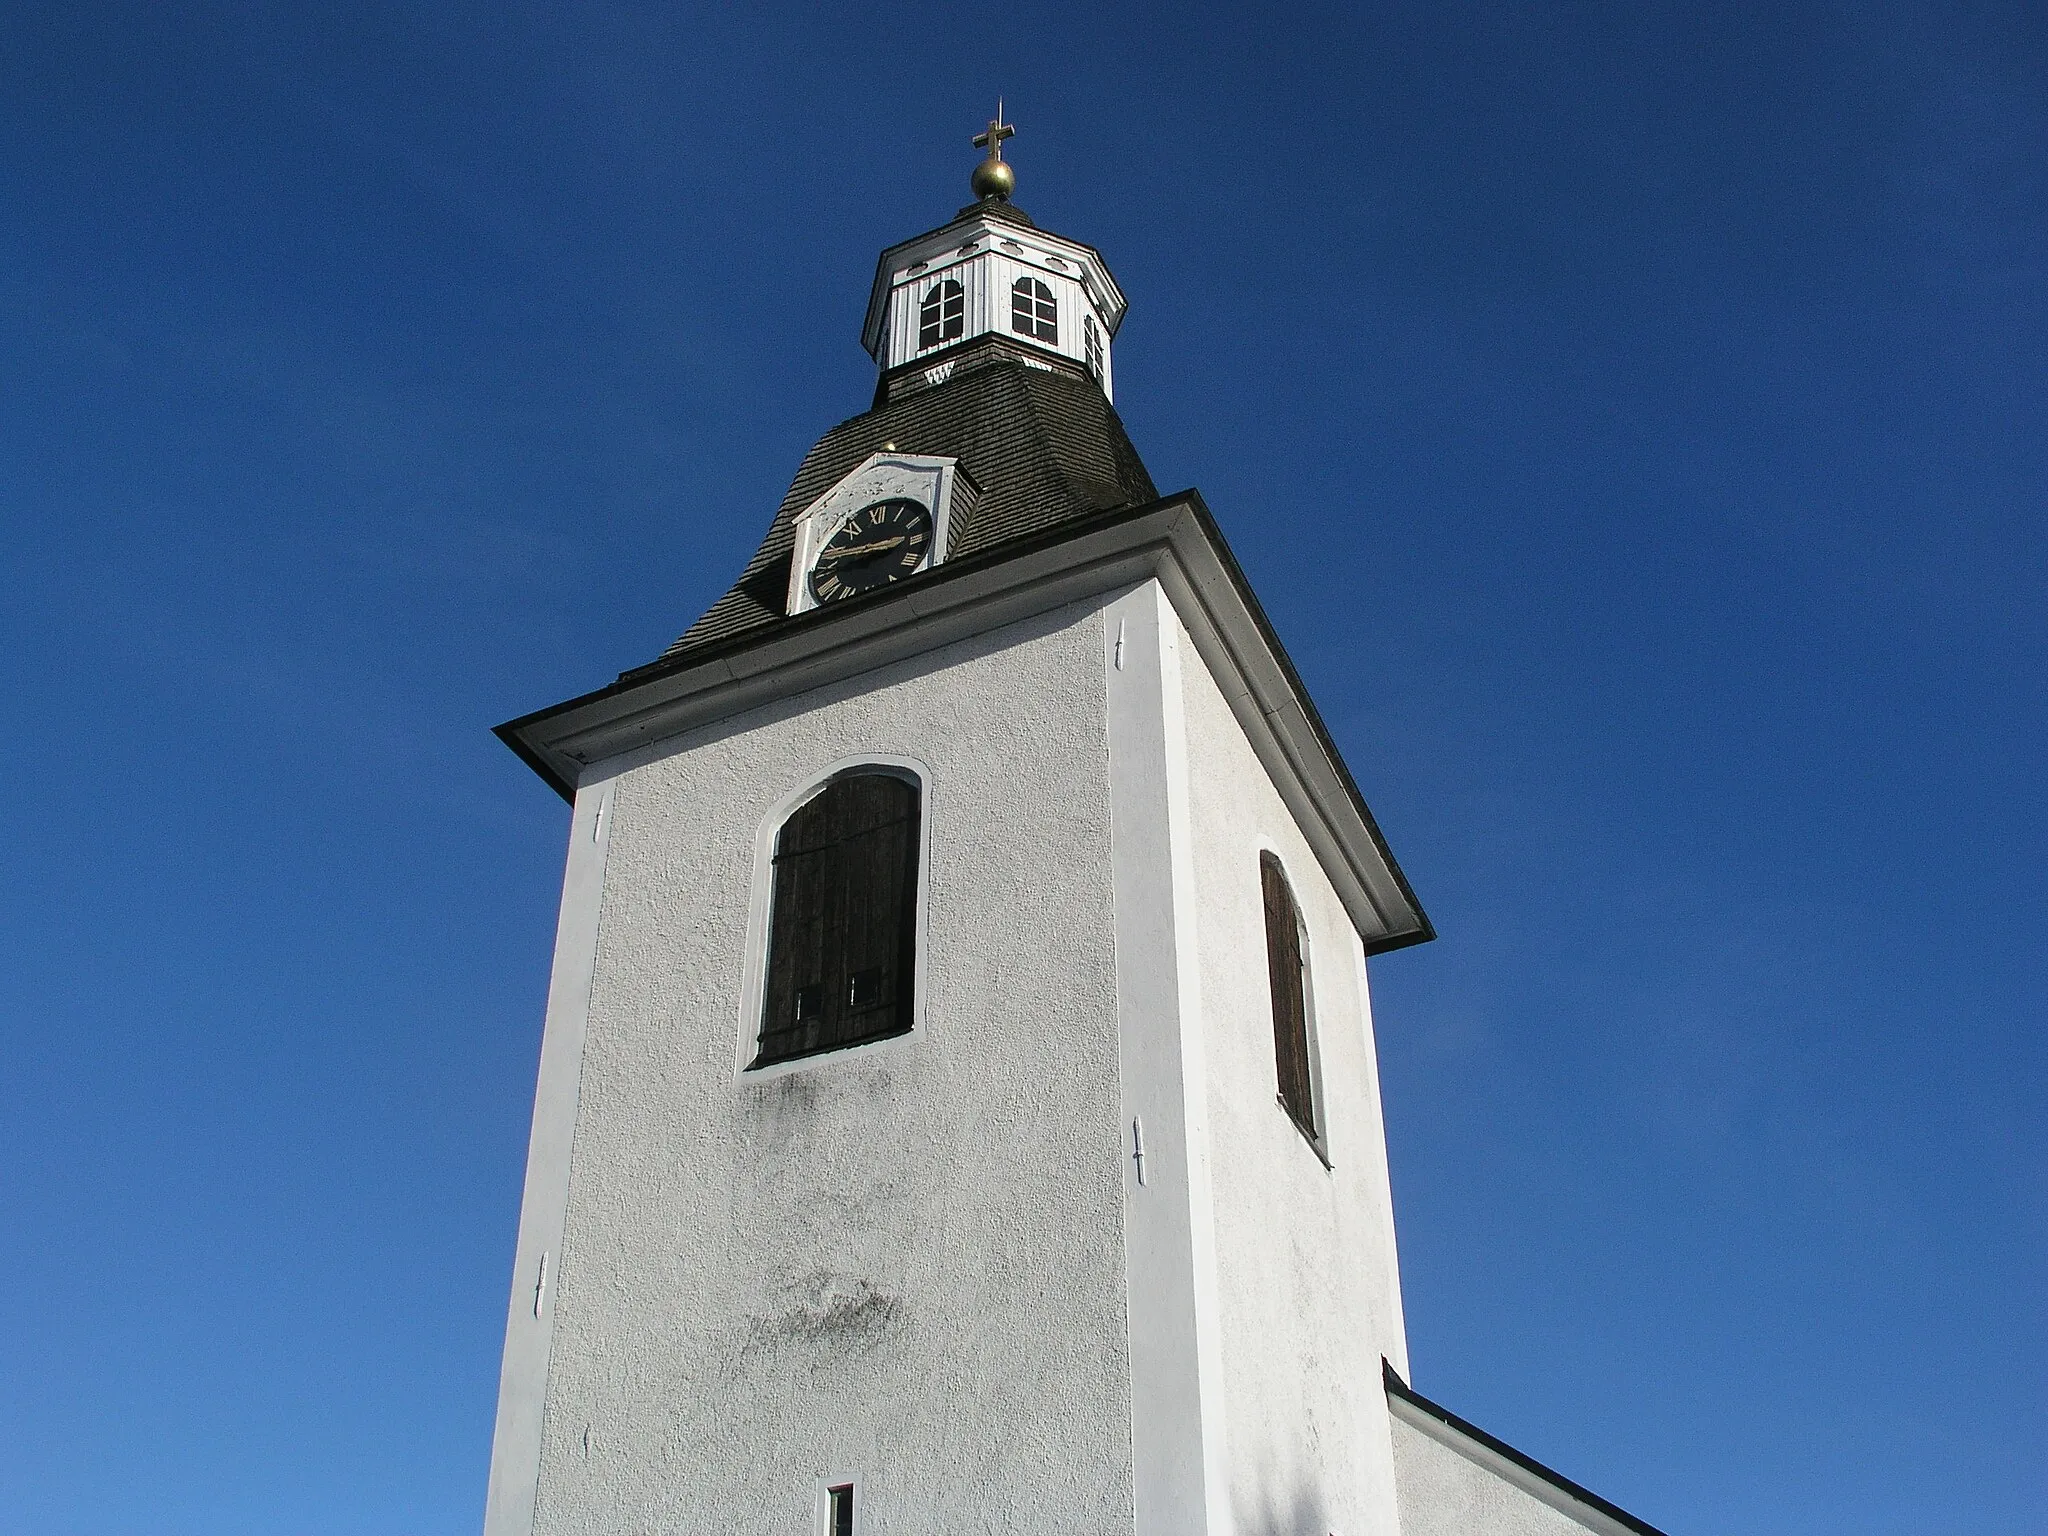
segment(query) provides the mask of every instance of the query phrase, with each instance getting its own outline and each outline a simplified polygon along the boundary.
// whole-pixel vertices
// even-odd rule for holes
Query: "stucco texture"
[[[1392,1222],[1363,955],[1349,917],[1215,682],[1183,636],[1186,723],[1221,1339],[1232,1515],[1243,1536],[1394,1535],[1398,1529],[1380,1356],[1404,1359]],[[1281,858],[1306,927],[1319,1108],[1328,1167],[1279,1103],[1259,863],[1262,847]]]
[[[858,1478],[862,1536],[973,1531],[1100,1532],[1132,1528],[1105,698],[1098,606],[1082,604],[671,741],[617,778],[571,1168],[534,1530],[556,1536],[650,1530],[787,1536],[813,1530],[821,1478]],[[737,1073],[758,833],[775,805],[835,763],[873,753],[926,764],[929,841],[924,1020],[909,1038],[834,1054],[770,1078]]]
[[[1609,1532],[1616,1528],[1612,1521],[1581,1522],[1504,1479],[1417,1428],[1397,1418],[1393,1422],[1393,1444],[1403,1536],[1585,1536],[1586,1531]]]

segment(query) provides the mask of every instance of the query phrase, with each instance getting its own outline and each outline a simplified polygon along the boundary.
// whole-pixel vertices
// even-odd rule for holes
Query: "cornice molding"
[[[615,759],[768,702],[860,674],[1082,599],[1158,578],[1260,759],[1325,867],[1370,954],[1424,942],[1435,934],[1199,493],[1191,489],[1143,506],[1096,514],[928,571],[885,593],[815,609],[721,646],[695,650],[626,674],[605,688],[500,725],[496,733],[567,800],[585,775]]]

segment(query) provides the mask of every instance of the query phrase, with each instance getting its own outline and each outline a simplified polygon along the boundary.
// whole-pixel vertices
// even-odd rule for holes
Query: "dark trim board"
[[[1663,1536],[1667,1534],[1495,1437],[1419,1393],[1402,1380],[1390,1362],[1383,1360],[1383,1384],[1391,1401],[1404,1405],[1505,1461],[1562,1494],[1638,1536]]]

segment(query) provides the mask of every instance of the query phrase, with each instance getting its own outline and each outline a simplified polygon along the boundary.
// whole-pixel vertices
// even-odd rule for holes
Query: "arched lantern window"
[[[1058,345],[1057,301],[1050,288],[1038,278],[1027,276],[1016,279],[1012,289],[1012,328],[1015,333],[1047,344]]]
[[[964,296],[961,284],[954,279],[943,279],[926,291],[919,308],[919,351],[961,338],[964,330]]]

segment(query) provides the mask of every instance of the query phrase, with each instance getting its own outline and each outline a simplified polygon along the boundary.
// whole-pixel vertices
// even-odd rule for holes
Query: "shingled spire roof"
[[[1113,407],[1087,372],[1031,357],[996,336],[954,350],[943,378],[934,384],[918,369],[883,378],[876,407],[829,430],[807,454],[762,543],[734,586],[650,666],[667,666],[696,650],[785,622],[795,518],[872,454],[889,446],[900,452],[958,459],[961,478],[947,558],[950,562],[1091,514],[1152,502],[1158,493]]]

